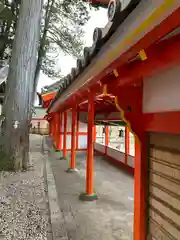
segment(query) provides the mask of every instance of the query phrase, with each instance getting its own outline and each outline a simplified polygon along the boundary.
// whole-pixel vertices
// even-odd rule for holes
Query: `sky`
[[[103,27],[106,25],[107,21],[107,9],[105,9],[101,8],[101,9],[97,11],[93,10],[91,12],[91,17],[87,24],[84,26],[85,30],[84,40],[85,44],[85,46],[91,46],[93,41],[92,42],[93,32],[96,26],[97,27]],[[63,75],[70,73],[71,69],[71,68],[76,66],[76,59],[71,56],[66,56],[62,53],[59,57],[59,61],[58,64],[61,69]],[[37,91],[40,92],[42,87],[46,85],[49,85],[55,82],[55,81],[49,78],[45,75],[42,73],[41,72],[39,82],[37,87]]]

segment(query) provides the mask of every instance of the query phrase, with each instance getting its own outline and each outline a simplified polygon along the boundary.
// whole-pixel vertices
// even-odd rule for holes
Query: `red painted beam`
[[[129,60],[133,59],[140,51],[140,50],[149,48],[152,45],[179,26],[180,26],[180,17],[179,19],[180,12],[180,8],[179,8],[168,17],[160,24],[147,34],[131,48],[125,53],[121,55],[118,59],[111,64],[102,72],[97,76],[91,80],[91,82],[84,86],[83,89],[79,90],[77,94],[76,92],[73,97],[72,95],[73,100],[75,95],[77,100],[77,102],[80,101],[77,96],[84,96],[83,92],[84,93],[88,94],[87,93],[88,88],[95,86],[99,80],[100,80],[107,76],[107,74],[112,72],[113,70],[122,66],[129,62]],[[69,105],[74,101],[69,99],[65,102]],[[61,108],[63,104],[62,103]]]
[[[180,116],[180,112],[160,112],[158,113],[154,113],[144,114],[143,117],[143,127],[145,131],[158,132],[176,134],[180,134],[180,126],[179,122]]]
[[[175,36],[170,39],[165,40],[162,42],[157,44],[146,51],[147,55],[147,60],[143,61],[137,60],[128,64],[128,65],[120,69],[119,70],[119,76],[116,80],[109,82],[111,83],[105,82],[107,85],[108,83],[107,90],[108,93],[119,92],[118,86],[122,86],[127,85],[134,84],[141,81],[145,78],[152,75],[162,71],[175,65],[178,65],[180,61],[180,57],[179,53],[176,49],[180,49],[180,34],[176,36]]]
[[[119,77],[115,78],[111,75],[108,80],[107,76],[103,83],[108,84],[108,88],[111,88],[111,90],[108,90],[108,93],[119,92],[118,86],[121,86],[131,84],[136,84],[144,78],[161,71],[174,65],[179,64],[180,60],[180,56],[178,51],[176,50],[180,48],[180,34],[178,35],[162,41],[152,46],[145,50],[148,58],[144,61],[138,60],[131,62],[124,66],[118,69],[119,71]],[[60,106],[65,109],[69,106],[73,106],[74,103],[79,104],[82,100],[87,101],[87,93],[88,89],[81,89],[78,93],[76,93]],[[102,91],[102,84],[95,84],[93,89],[98,92]]]
[[[112,70],[124,64],[124,63],[129,61],[129,60],[134,58],[142,49],[146,49],[148,48],[155,43],[171,32],[176,28],[180,26],[180,17],[179,19],[180,13],[180,7],[175,11],[160,24],[154,28],[151,32],[148,33],[132,47],[125,53],[122,55],[107,68],[104,72],[112,72]]]

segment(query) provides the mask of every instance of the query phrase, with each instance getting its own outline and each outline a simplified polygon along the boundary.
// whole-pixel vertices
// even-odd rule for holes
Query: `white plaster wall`
[[[107,155],[121,162],[125,163],[124,153],[121,152],[115,149],[111,148],[108,147],[107,150]]]
[[[71,149],[71,135],[67,135],[66,142],[66,147],[67,149]]]
[[[176,66],[164,71],[159,74],[157,74],[147,79],[144,79],[143,96],[143,112],[146,113],[160,112],[169,111],[179,111],[180,109],[180,66]]]
[[[134,160],[135,160],[133,156],[128,156],[127,163],[130,167],[134,168]]]
[[[87,135],[79,135],[78,138],[78,147],[79,149],[83,149],[87,148]],[[68,112],[67,115],[67,132],[71,132],[72,113],[70,112]],[[83,123],[84,122],[79,122],[79,132],[87,132],[87,124]],[[70,149],[71,147],[71,134],[70,136],[68,133],[66,142],[67,146],[67,149]],[[63,114],[62,121],[62,132],[64,132],[64,116]],[[63,146],[63,140],[64,134],[62,134],[62,148]]]
[[[101,144],[95,142],[94,145],[94,149],[100,152],[105,153],[105,146]]]
[[[79,132],[87,132],[87,124],[83,122],[80,121],[79,124]]]
[[[83,135],[80,135],[78,139],[78,149],[86,149],[87,147],[87,136]]]
[[[107,150],[107,155],[125,164],[125,158],[124,153],[110,147],[108,147]],[[105,153],[105,146],[99,143],[94,143],[94,149],[97,150],[102,153]],[[131,167],[134,168],[134,157],[129,155],[127,160],[127,164]]]

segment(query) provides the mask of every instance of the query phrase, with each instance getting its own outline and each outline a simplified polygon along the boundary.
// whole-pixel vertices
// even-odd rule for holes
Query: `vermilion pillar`
[[[80,195],[80,199],[86,201],[90,201],[95,200],[97,199],[97,195],[94,192],[93,178],[94,170],[94,96],[93,92],[91,92],[89,93],[88,106],[88,144],[87,148],[88,148],[87,153],[87,157],[86,176],[86,193]]]
[[[52,132],[52,124],[50,120],[49,122],[49,136],[51,136]]]
[[[55,148],[57,147],[57,138],[58,136],[57,137],[58,133],[58,120],[59,120],[58,116],[59,118],[58,113],[55,113],[54,118],[54,134]]]
[[[107,154],[107,150],[109,143],[109,127],[107,124],[105,127],[105,154]]]
[[[67,112],[64,112],[64,131],[63,146],[63,155],[65,159],[67,156]]]
[[[147,161],[147,146],[145,134],[144,135],[141,139],[141,142],[137,140],[134,141],[136,141],[135,146],[135,164],[134,185],[134,240],[143,240],[147,239],[147,234],[146,236],[147,230],[146,208],[147,198],[147,178],[148,174]]]
[[[129,151],[130,147],[129,135],[130,135],[129,129],[126,125],[125,130],[125,164],[127,164],[128,160]]]
[[[96,130],[96,126],[94,126],[94,142],[96,142],[96,134],[97,134]]]
[[[62,149],[62,145],[61,147],[62,143],[61,133],[62,129],[62,115],[61,113],[57,113],[56,120],[56,148],[58,151]]]
[[[70,169],[69,167],[68,172],[73,172],[77,171],[76,166],[76,155],[75,157],[76,151],[75,153],[76,147],[76,124],[77,118],[76,109],[75,106],[72,110],[72,115],[71,130],[71,158]]]
[[[51,137],[53,137],[53,119],[51,119]]]
[[[79,112],[77,112],[77,116],[76,129],[76,149],[78,149],[79,143]]]
[[[52,137],[54,141],[55,133],[55,120],[53,115],[52,122]]]

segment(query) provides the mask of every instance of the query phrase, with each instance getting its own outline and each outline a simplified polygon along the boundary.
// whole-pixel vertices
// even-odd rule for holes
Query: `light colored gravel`
[[[31,136],[31,144],[30,159],[31,167],[29,171],[25,172],[12,173],[8,172],[1,172],[0,175],[0,240],[27,240],[42,240],[51,239],[51,231],[49,221],[49,213],[47,201],[45,192],[44,173],[44,161],[43,156],[41,153],[41,148],[42,138],[39,136]]]

